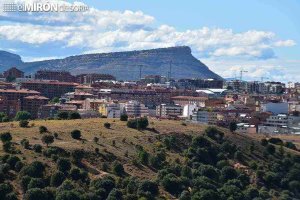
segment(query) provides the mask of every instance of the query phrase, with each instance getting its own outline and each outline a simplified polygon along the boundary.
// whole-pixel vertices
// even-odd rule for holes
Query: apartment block
[[[33,119],[38,118],[38,112],[39,108],[43,105],[45,105],[49,102],[49,98],[37,95],[32,95],[34,96],[30,96],[24,97],[23,101],[22,110],[27,111],[32,114],[31,115],[31,116]]]
[[[58,71],[44,70],[40,70],[35,73],[35,79],[44,80],[56,80],[62,82],[75,82],[75,77],[70,74],[70,72],[64,71]]]
[[[7,114],[8,116],[13,117],[14,117],[17,112],[22,110],[23,102],[24,102],[24,98],[28,96],[40,95],[40,93],[36,91],[25,89],[18,90],[14,89],[0,89],[0,112],[3,112]]]
[[[3,72],[4,79],[5,78],[11,77],[16,78],[23,78],[24,76],[24,72],[20,70],[15,67],[13,67]]]
[[[126,114],[130,117],[141,117],[148,116],[149,114],[148,108],[143,104],[136,101],[130,101],[125,104],[125,110]]]
[[[156,116],[163,118],[176,118],[182,115],[183,114],[183,110],[182,106],[178,105],[172,105],[162,104],[156,107]]]
[[[32,90],[38,91],[39,92],[44,96],[51,99],[55,97],[60,97],[64,94],[69,92],[73,92],[75,91],[75,87],[79,85],[77,83],[69,82],[52,81],[38,80],[31,80],[33,81],[29,81],[23,82],[21,84],[21,88],[26,88]]]

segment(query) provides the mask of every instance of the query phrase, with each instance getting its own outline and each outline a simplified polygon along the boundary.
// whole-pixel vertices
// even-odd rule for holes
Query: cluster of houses
[[[116,81],[113,76],[104,74],[86,74],[74,76],[67,72],[43,71],[36,72],[36,76],[24,77],[24,73],[15,68],[3,72],[6,76],[0,77],[0,111],[5,113],[12,118],[19,111],[24,110],[30,112],[33,118],[53,118],[61,111],[78,111],[82,118],[100,117],[117,118],[124,114],[130,117],[141,117],[145,116],[162,119],[185,120],[192,123],[207,124],[228,127],[231,122],[237,123],[237,132],[248,134],[260,133],[265,134],[277,134],[281,133],[292,134],[300,133],[300,83],[287,83],[269,82],[263,83],[235,81],[224,82],[219,80],[171,80],[158,76],[147,76],[138,81]],[[18,81],[13,81],[7,77],[22,78]]]

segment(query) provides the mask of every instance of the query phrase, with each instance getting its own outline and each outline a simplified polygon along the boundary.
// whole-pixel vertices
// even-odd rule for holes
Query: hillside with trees
[[[6,122],[0,123],[1,129],[0,137],[2,146],[0,153],[0,199],[12,200],[16,199],[35,200],[39,199],[48,200],[113,200],[117,199],[132,200],[172,199],[189,200],[201,200],[230,199],[234,200],[253,199],[300,199],[300,158],[296,144],[276,138],[253,139],[245,135],[240,135],[231,130],[221,129],[215,127],[181,123],[180,121],[139,119],[121,119],[98,119],[50,120],[30,121],[23,127],[20,122]]]

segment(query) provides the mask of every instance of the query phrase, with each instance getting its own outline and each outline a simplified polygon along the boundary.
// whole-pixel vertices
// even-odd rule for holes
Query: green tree
[[[5,132],[0,134],[0,138],[3,143],[8,142],[10,142],[12,139],[11,133],[9,132]]]
[[[47,127],[43,126],[40,126],[39,129],[40,134],[42,134],[48,132],[48,131]]]
[[[113,164],[113,170],[114,174],[118,175],[116,176],[121,176],[125,173],[124,170],[123,165],[117,161],[114,161]]]
[[[110,123],[106,122],[105,121],[104,126],[105,128],[110,129],[111,125]]]
[[[45,190],[38,188],[35,188],[28,190],[24,196],[24,200],[36,200],[47,199],[48,194],[47,193]]]
[[[29,120],[31,118],[31,114],[29,112],[25,111],[18,111],[15,117],[15,120],[19,121],[22,120]]]
[[[120,121],[128,121],[128,115],[124,114],[123,113],[120,117]]]
[[[3,119],[7,117],[6,113],[2,112],[0,112],[0,122],[4,122]]]
[[[43,143],[46,144],[47,148],[49,145],[50,143],[51,145],[54,141],[54,136],[50,135],[43,135],[41,140],[42,140]]]
[[[61,185],[65,179],[66,178],[64,174],[64,173],[61,172],[61,171],[57,171],[59,172],[56,172],[51,176],[50,181],[50,185],[54,187],[57,187]]]
[[[63,120],[64,120],[68,119],[69,115],[69,113],[65,111],[60,111],[59,113],[58,111],[57,118]]]
[[[73,130],[71,133],[71,137],[74,139],[78,139],[77,140],[81,138],[81,131],[76,129],[77,130]]]
[[[148,197],[146,196],[154,197],[158,195],[159,193],[158,185],[156,183],[149,180],[144,180],[146,181],[142,181],[139,185],[138,189],[138,193],[140,196],[144,196]]]
[[[56,165],[57,163],[57,167],[59,171],[66,172],[70,170],[71,168],[71,163],[68,159],[64,158],[60,158],[59,160],[58,158]]]
[[[70,112],[68,118],[69,119],[81,119],[81,117],[79,113],[74,111],[72,112]]]
[[[231,122],[230,121],[229,128],[232,133],[236,131],[237,127],[237,126],[236,122]]]
[[[19,126],[23,128],[29,127],[28,126],[29,122],[26,120],[20,120],[19,122]]]
[[[60,101],[59,97],[56,97],[52,98],[53,99],[49,102],[56,104],[54,103],[59,103]]]

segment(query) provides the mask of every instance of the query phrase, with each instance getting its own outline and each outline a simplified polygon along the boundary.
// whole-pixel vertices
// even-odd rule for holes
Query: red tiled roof
[[[41,93],[33,90],[23,89],[18,90],[12,89],[0,89],[0,93],[16,93],[31,94],[37,94],[37,95]]]
[[[172,99],[177,100],[206,100],[209,98],[205,97],[201,97],[187,96],[175,96],[173,97],[172,98]]]
[[[36,95],[32,95],[34,96],[28,96],[24,98],[27,99],[32,99],[45,100],[49,100],[49,98],[42,96]]]
[[[30,81],[22,82],[22,84],[41,84],[56,85],[66,85],[77,86],[80,84],[72,82],[68,82],[52,81],[48,81],[36,80],[32,80]]]

